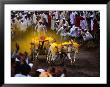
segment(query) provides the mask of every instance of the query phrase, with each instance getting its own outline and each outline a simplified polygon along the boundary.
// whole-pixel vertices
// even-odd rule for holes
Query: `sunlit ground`
[[[30,51],[31,45],[32,44],[30,44],[32,40],[33,39],[38,38],[38,34],[36,30],[36,33],[32,27],[31,27],[29,28],[28,28],[26,32],[20,32],[19,29],[16,29],[16,33],[14,37],[15,38],[11,40],[11,47],[12,51],[15,50],[15,44],[18,43],[20,47],[20,52],[24,52],[26,51],[30,54],[31,49]],[[48,31],[46,33],[46,37],[50,37],[55,38],[55,39],[57,42],[61,42],[61,40],[60,35],[56,34],[56,31],[54,31],[50,29],[48,29]]]

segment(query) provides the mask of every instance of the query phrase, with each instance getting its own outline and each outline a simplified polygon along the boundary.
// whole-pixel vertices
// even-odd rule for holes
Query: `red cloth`
[[[52,16],[48,15],[48,25],[51,26],[51,17]]]
[[[25,58],[25,57],[23,53],[19,53],[19,58],[20,60],[24,60]]]
[[[93,25],[93,32],[97,32],[99,29],[99,25],[100,24],[96,23],[94,24]]]
[[[97,32],[99,29],[99,23],[98,25],[96,18],[94,21],[93,28],[93,32]]]
[[[42,35],[40,38],[41,40],[45,40],[45,36]]]
[[[80,20],[84,20],[84,18],[80,16],[76,16],[75,22],[75,26],[78,27],[80,27]]]

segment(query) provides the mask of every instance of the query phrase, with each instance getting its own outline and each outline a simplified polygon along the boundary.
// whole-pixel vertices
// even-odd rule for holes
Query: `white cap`
[[[15,60],[16,61],[20,61],[17,57]]]
[[[64,24],[64,26],[67,26],[67,24]]]
[[[77,29],[80,31],[82,29]]]
[[[32,69],[33,66],[33,63],[29,63],[29,65]]]
[[[42,72],[46,71],[43,69],[37,69],[36,71]]]
[[[58,22],[59,22],[59,20],[55,21]]]
[[[62,18],[65,20],[65,17]]]
[[[80,27],[76,27],[74,28],[78,28]]]
[[[43,22],[40,18],[39,22]]]

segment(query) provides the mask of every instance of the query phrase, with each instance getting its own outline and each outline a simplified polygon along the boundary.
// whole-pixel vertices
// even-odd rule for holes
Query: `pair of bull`
[[[37,50],[36,53],[35,58],[38,59],[38,56],[43,53],[43,50],[46,55],[46,60],[48,63],[55,62],[56,59],[59,59],[60,61],[65,59],[65,58],[69,59],[71,64],[73,64],[74,63],[78,53],[78,48],[77,48],[72,44],[61,45],[60,47],[54,42],[55,43],[51,43],[49,47],[50,48],[44,48],[46,47],[43,48],[39,48],[40,47],[41,47],[40,44],[38,48],[39,49],[35,49]]]

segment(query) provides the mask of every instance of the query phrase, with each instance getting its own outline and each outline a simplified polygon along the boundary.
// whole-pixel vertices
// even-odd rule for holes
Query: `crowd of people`
[[[67,38],[67,37],[74,38],[83,39],[85,41],[93,39],[97,39],[98,41],[100,34],[100,12],[98,11],[11,11],[11,24],[12,36],[14,36],[14,30],[16,29],[20,29],[18,30],[25,32],[29,26],[30,27],[37,32],[38,32],[39,36],[41,34],[45,34],[49,28],[50,29],[56,31],[56,34],[59,34],[61,36],[61,40]]]
[[[60,66],[53,67],[43,68],[45,69],[41,68],[37,68],[39,69],[34,68],[32,63],[29,64],[25,63],[22,64],[20,61],[17,61],[13,59],[11,59],[12,64],[11,65],[11,76],[14,77],[66,77],[66,69],[65,69]]]
[[[63,68],[60,66],[53,67],[43,68],[45,69],[41,68],[37,68],[39,69],[34,68],[32,63],[28,64],[24,62],[25,63],[20,63],[22,62],[15,60],[13,57],[11,60],[12,65],[11,63],[11,76],[14,77],[66,77],[67,73],[65,68]]]

